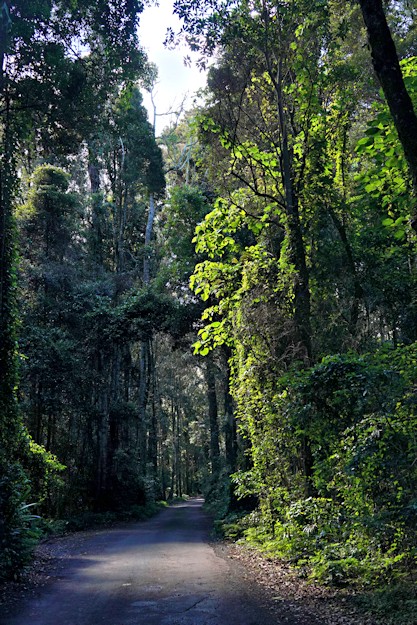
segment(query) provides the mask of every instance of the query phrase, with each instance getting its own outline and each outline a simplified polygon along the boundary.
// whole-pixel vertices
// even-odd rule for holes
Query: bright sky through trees
[[[179,20],[172,12],[172,0],[160,0],[159,6],[146,7],[141,17],[139,35],[141,44],[147,52],[150,60],[158,66],[158,83],[154,91],[154,99],[157,109],[156,133],[159,134],[162,129],[169,121],[169,117],[164,115],[170,110],[177,110],[187,94],[187,108],[191,107],[194,93],[205,85],[205,73],[200,71],[194,64],[190,67],[184,65],[184,56],[193,56],[186,47],[182,46],[174,50],[167,49],[164,45],[164,41],[168,27],[179,30]],[[152,122],[153,110],[149,94],[144,93],[144,101],[149,113],[149,117]]]

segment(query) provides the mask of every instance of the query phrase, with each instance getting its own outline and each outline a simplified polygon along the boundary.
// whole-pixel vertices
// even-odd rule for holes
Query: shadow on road
[[[247,625],[276,625],[276,621],[253,593],[254,583],[244,578],[244,571],[238,571],[235,563],[216,553],[208,542],[210,522],[202,510],[203,499],[191,499],[171,506],[146,522],[131,524],[109,530],[88,533],[65,559],[49,585],[8,613],[3,612],[0,617],[0,625]],[[303,625],[294,619],[289,621],[290,625]]]

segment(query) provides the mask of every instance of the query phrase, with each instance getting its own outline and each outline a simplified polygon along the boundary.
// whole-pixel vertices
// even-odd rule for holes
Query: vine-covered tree
[[[384,557],[388,567],[410,556],[415,526],[404,506],[413,506],[411,481],[405,488],[403,466],[395,460],[394,445],[408,458],[405,432],[414,421],[414,410],[408,401],[415,365],[400,369],[405,357],[402,340],[415,347],[414,236],[409,223],[413,183],[411,160],[398,139],[391,113],[382,103],[370,70],[360,48],[366,37],[360,21],[360,7],[349,3],[250,1],[198,2],[179,0],[174,5],[183,22],[183,35],[206,56],[216,50],[216,61],[209,74],[207,97],[200,118],[200,137],[206,148],[202,159],[217,197],[213,209],[196,229],[197,252],[207,255],[197,265],[191,280],[194,291],[208,304],[196,349],[205,355],[220,344],[231,346],[231,387],[241,431],[249,442],[250,465],[233,475],[239,496],[259,497],[261,522],[246,533],[291,559],[305,553],[313,574],[324,579],[350,578],[368,571],[374,577]],[[414,91],[414,58],[399,61],[392,44],[395,56],[389,68],[402,75],[412,102]],[[403,55],[410,21],[398,19],[386,8],[394,37],[400,32]],[[392,528],[381,520],[387,513],[402,536],[393,553],[386,550]],[[399,490],[391,493],[386,469],[389,465]],[[382,371],[391,352],[390,384]],[[337,531],[337,514],[343,514],[345,533]],[[376,397],[385,383],[385,400],[378,408]],[[331,536],[331,545],[320,541],[319,536]],[[354,523],[358,516],[363,520],[360,529]],[[357,480],[359,462],[364,461]]]

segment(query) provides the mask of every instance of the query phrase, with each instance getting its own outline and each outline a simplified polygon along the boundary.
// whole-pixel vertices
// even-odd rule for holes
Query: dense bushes
[[[20,464],[16,463],[8,464],[2,463],[0,478],[0,580],[18,575],[22,568],[29,560],[39,534],[32,526],[33,517],[30,505],[26,503],[30,491],[29,481]]]
[[[0,580],[19,575],[23,567],[30,561],[33,549],[43,531],[41,526],[39,514],[49,514],[58,512],[59,491],[62,485],[62,481],[59,474],[65,467],[57,460],[55,456],[33,441],[22,426],[20,440],[21,446],[14,463],[0,457]]]
[[[329,357],[313,368],[281,377],[257,401],[253,399],[253,410],[241,416],[242,427],[252,442],[253,469],[234,476],[238,494],[260,493],[260,514],[251,528],[244,530],[246,537],[272,552],[290,560],[308,574],[325,582],[342,583],[354,581],[371,582],[400,576],[415,564],[417,529],[417,475],[416,406],[414,386],[417,375],[417,348],[415,344],[408,347],[382,349],[375,354],[360,357],[353,355]],[[303,470],[303,449],[307,440],[312,456],[312,473],[308,477]]]

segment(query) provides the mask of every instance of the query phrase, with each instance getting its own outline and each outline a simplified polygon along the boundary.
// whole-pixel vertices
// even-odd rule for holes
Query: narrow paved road
[[[259,601],[260,593],[253,592],[252,585],[245,580],[237,564],[221,555],[221,549],[215,549],[209,544],[208,521],[201,508],[202,500],[191,500],[162,511],[157,517],[148,521],[116,529],[96,532],[80,542],[79,548],[72,551],[65,567],[51,583],[10,613],[0,615],[0,625],[267,625],[277,625],[277,620]],[[294,625],[299,622],[290,618]]]

